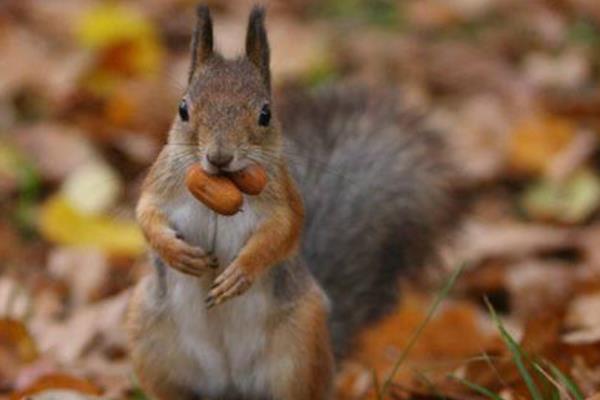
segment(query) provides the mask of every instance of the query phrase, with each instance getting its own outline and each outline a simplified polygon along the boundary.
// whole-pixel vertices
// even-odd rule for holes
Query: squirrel
[[[129,302],[128,327],[132,363],[141,386],[152,399],[331,399],[333,395],[334,362],[347,354],[358,329],[384,315],[397,302],[399,275],[428,261],[436,252],[437,243],[452,224],[451,195],[448,164],[444,160],[443,144],[436,132],[426,128],[420,116],[404,108],[394,92],[379,93],[350,87],[327,88],[312,94],[294,91],[277,110],[272,105],[270,55],[263,7],[254,7],[249,16],[244,56],[227,60],[214,49],[211,13],[206,6],[199,6],[192,41],[188,84],[165,145],[146,177],[136,211],[139,224],[150,246],[155,271],[139,281]],[[199,202],[185,189],[186,168],[198,162],[209,175],[235,172],[255,162],[265,167],[268,177],[267,187],[258,196],[245,196],[242,211],[232,216],[219,216]]]

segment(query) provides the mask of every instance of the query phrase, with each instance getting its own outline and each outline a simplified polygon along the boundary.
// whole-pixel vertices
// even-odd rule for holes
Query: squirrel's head
[[[269,46],[264,23],[265,11],[260,7],[255,7],[250,14],[245,45],[245,54],[237,59],[229,60],[222,57],[213,47],[213,32],[211,16],[208,7],[200,6],[197,11],[197,24],[193,34],[191,49],[192,57],[187,90],[181,101],[178,114],[171,131],[170,145],[182,145],[188,150],[180,149],[187,152],[192,151],[199,158],[204,169],[210,173],[239,170],[252,163],[270,159],[278,152],[280,145],[280,134],[277,122],[272,115],[269,60]]]

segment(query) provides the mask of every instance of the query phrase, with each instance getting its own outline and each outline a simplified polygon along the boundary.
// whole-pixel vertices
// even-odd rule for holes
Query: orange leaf
[[[19,400],[25,397],[51,389],[65,389],[75,391],[82,394],[95,395],[100,395],[102,390],[90,382],[84,379],[65,374],[57,373],[53,373],[41,377],[28,387],[21,391],[13,393],[10,398],[10,400]]]
[[[24,324],[20,321],[8,318],[2,318],[0,321],[0,347],[7,347],[15,352],[19,359],[25,362],[29,362],[34,360],[38,357],[38,352],[35,343]]]
[[[525,120],[518,124],[512,134],[510,140],[508,152],[508,159],[509,165],[515,172],[529,175],[531,174],[535,175],[544,173],[546,168],[555,156],[568,146],[575,133],[575,125],[569,120],[548,115],[541,114]]]

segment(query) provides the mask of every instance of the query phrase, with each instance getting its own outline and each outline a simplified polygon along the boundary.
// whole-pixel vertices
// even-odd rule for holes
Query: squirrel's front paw
[[[200,276],[210,269],[217,268],[217,259],[210,253],[205,252],[202,248],[190,245],[174,236],[165,236],[156,241],[153,246],[165,263],[171,267],[183,273],[195,276]]]
[[[249,288],[252,283],[253,279],[240,265],[234,262],[230,265],[216,278],[209,294],[206,300],[207,307],[211,308],[245,292]]]

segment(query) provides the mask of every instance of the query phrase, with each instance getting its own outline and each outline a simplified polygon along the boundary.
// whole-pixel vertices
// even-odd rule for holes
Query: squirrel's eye
[[[262,109],[259,116],[258,123],[261,126],[265,127],[269,125],[271,118],[271,113],[270,108],[268,104],[265,104]]]
[[[185,100],[182,100],[179,105],[178,110],[180,118],[185,122],[187,122],[189,119],[189,115],[187,103]]]

